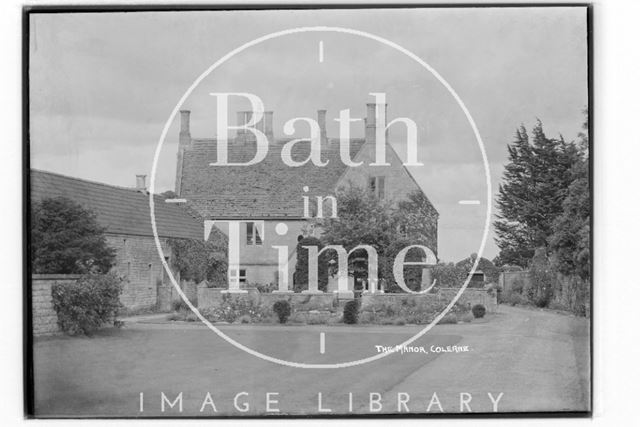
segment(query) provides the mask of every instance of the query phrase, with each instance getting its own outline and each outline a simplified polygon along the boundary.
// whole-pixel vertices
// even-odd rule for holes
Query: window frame
[[[386,187],[386,175],[377,175],[375,176],[369,176],[369,192],[379,199],[383,199],[385,197]]]
[[[245,244],[248,246],[264,246],[264,221],[247,221],[245,230],[246,234]]]

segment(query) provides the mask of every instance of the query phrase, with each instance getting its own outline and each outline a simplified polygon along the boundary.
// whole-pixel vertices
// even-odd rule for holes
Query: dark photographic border
[[[115,5],[46,5],[23,6],[22,13],[22,161],[23,270],[23,389],[24,417],[30,419],[53,419],[57,418],[78,419],[236,419],[319,419],[324,418],[341,419],[345,418],[360,419],[406,418],[433,419],[451,418],[456,419],[479,418],[592,418],[594,387],[594,301],[593,297],[594,225],[593,185],[594,181],[594,98],[594,43],[593,3],[463,3],[447,4],[443,3],[421,4],[330,4],[310,3],[306,4],[261,4],[171,5],[167,4],[149,5],[145,4]],[[286,415],[214,416],[143,416],[139,417],[109,416],[68,417],[36,416],[35,411],[33,353],[31,276],[30,251],[31,234],[29,225],[31,216],[30,181],[30,109],[29,88],[30,14],[134,12],[160,12],[270,10],[414,9],[472,8],[586,8],[587,16],[587,92],[589,151],[589,182],[591,214],[590,219],[590,260],[591,266],[589,319],[590,323],[589,345],[590,369],[590,408],[586,411],[542,412],[458,413],[409,413],[387,414]]]

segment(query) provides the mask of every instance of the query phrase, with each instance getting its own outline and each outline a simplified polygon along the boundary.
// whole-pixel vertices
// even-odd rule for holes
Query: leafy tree
[[[500,271],[493,262],[481,256],[478,262],[478,266],[476,271],[482,271],[485,276],[485,283],[497,283]],[[471,256],[464,259],[456,263],[456,267],[462,268],[465,273],[465,280],[477,258],[477,254],[473,253]]]
[[[414,244],[423,244],[434,249],[435,238],[427,233],[426,236],[418,232],[416,228],[406,230],[403,236],[399,229],[399,218],[406,213],[405,209],[411,209],[412,221],[421,222],[430,221],[432,217],[426,218],[419,216],[420,206],[425,206],[422,200],[417,196],[395,207],[390,200],[379,199],[363,188],[353,185],[349,185],[339,189],[336,194],[338,205],[338,218],[326,218],[320,221],[319,225],[323,232],[321,239],[324,245],[342,245],[348,252],[359,245],[369,245],[376,250],[378,257],[378,279],[388,284],[387,289],[394,290],[393,263],[398,252],[405,247]],[[421,268],[407,266],[405,270],[405,280],[410,288],[419,289],[421,281]],[[366,250],[358,250],[349,257],[349,272],[359,269],[366,270]],[[407,254],[406,261],[417,261],[422,259],[423,255],[419,249],[413,249]],[[426,207],[425,211],[432,215],[437,214],[433,208]],[[331,259],[336,260],[335,252],[330,252]],[[337,268],[337,263],[333,263],[332,274]]]
[[[31,242],[30,252],[32,269],[34,273],[72,274],[82,274],[92,272],[100,272],[105,273],[109,271],[115,260],[115,250],[108,246],[104,235],[105,229],[98,223],[96,214],[67,198],[60,197],[46,199],[33,203],[31,213]]]
[[[431,248],[437,256],[437,227],[438,213],[434,207],[423,192],[419,190],[410,192],[406,200],[401,200],[398,204],[398,208],[396,212],[395,219],[401,231],[407,236],[411,236],[412,244],[422,244]]]
[[[553,260],[559,272],[569,275],[576,275],[587,282],[590,278],[590,224],[591,196],[589,180],[588,149],[589,143],[587,133],[588,124],[586,118],[579,136],[580,157],[572,169],[572,181],[569,187],[567,195],[562,205],[563,211],[556,219],[554,223],[554,232],[550,239],[550,247],[554,254]]]
[[[309,250],[304,247],[315,246],[320,251],[324,246],[320,239],[310,236],[299,239],[296,250],[296,260],[295,271],[293,277],[294,284],[293,288],[294,292],[300,292],[308,289],[308,284]],[[330,258],[330,254],[325,251],[319,257],[317,264],[318,270],[317,274],[318,282],[318,290],[326,293],[328,282],[328,262]]]
[[[563,211],[563,201],[567,195],[572,179],[572,168],[579,157],[579,150],[574,143],[568,143],[561,139],[547,138],[543,130],[542,124],[539,120],[532,132],[531,142],[524,126],[517,130],[514,142],[508,146],[509,162],[505,167],[503,182],[499,187],[497,201],[499,213],[494,224],[497,236],[496,242],[500,250],[499,259],[501,263],[520,265],[525,268],[537,247],[547,247],[549,238],[553,232],[554,221]]]
[[[433,277],[436,281],[438,287],[452,288],[457,287],[461,287],[468,275],[468,272],[464,268],[453,263],[438,263],[433,270]]]
[[[214,283],[222,284],[226,284],[227,280],[226,273],[227,273],[228,261],[226,250],[228,241],[225,235],[218,231],[212,231],[212,234],[208,242],[194,239],[169,239],[167,244],[171,247],[172,253],[172,263],[178,271],[182,280],[189,280],[198,283],[204,280]]]

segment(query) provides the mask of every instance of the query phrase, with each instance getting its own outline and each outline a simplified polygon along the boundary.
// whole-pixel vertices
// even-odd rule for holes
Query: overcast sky
[[[529,129],[539,117],[548,135],[575,139],[583,119],[581,111],[587,104],[586,8],[492,8],[425,10],[289,11],[64,14],[32,15],[30,75],[31,103],[31,166],[36,168],[121,186],[134,186],[136,174],[149,174],[156,145],[165,121],[184,92],[201,73],[227,52],[262,35],[295,27],[310,26],[338,26],[364,31],[383,37],[412,51],[439,72],[457,92],[477,123],[489,160],[493,189],[495,193],[506,161],[506,144],[512,141],[516,127],[523,123]],[[334,120],[342,109],[350,108],[353,117],[364,117],[370,92],[386,92],[389,118],[408,117],[418,124],[419,158],[426,166],[410,170],[440,213],[439,232],[439,258],[455,262],[478,250],[484,225],[486,187],[480,151],[462,111],[438,80],[403,54],[377,42],[352,35],[331,33],[307,33],[278,37],[244,51],[210,74],[183,105],[192,111],[192,137],[214,137],[215,103],[209,92],[249,92],[260,96],[268,110],[274,110],[275,136],[283,136],[283,123],[294,117],[316,117],[316,109],[327,109],[328,135],[338,137]],[[176,120],[164,145],[158,168],[157,192],[174,188],[178,128]],[[391,141],[402,158],[406,157],[401,125],[391,129]],[[484,255],[491,259],[498,253],[491,232]],[[362,124],[353,124],[353,136],[363,136]],[[460,205],[458,200],[481,200],[481,205]],[[324,61],[319,62],[319,41],[324,44]]]

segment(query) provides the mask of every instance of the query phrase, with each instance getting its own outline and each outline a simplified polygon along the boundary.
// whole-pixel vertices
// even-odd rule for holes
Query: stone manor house
[[[360,167],[348,167],[340,160],[339,139],[327,137],[326,128],[326,110],[319,110],[317,116],[322,144],[322,160],[328,160],[327,166],[319,167],[310,162],[300,167],[290,167],[283,162],[280,156],[282,145],[290,140],[276,138],[273,131],[273,112],[267,112],[255,126],[267,136],[271,147],[263,162],[250,166],[209,166],[216,161],[217,153],[216,140],[192,137],[190,130],[190,111],[181,110],[175,193],[205,220],[222,221],[214,224],[228,236],[228,220],[240,221],[240,266],[229,266],[229,280],[239,280],[241,284],[265,283],[278,283],[278,252],[272,246],[289,246],[289,288],[293,283],[293,274],[295,267],[295,250],[299,237],[310,232],[308,219],[303,216],[303,196],[308,196],[313,209],[317,196],[332,195],[340,187],[351,183],[368,189],[377,197],[399,201],[415,190],[422,191],[391,145],[386,144],[386,160],[391,166],[377,167],[371,166],[375,153],[375,104],[367,104],[367,116],[365,120],[365,138],[350,140],[351,158],[354,162],[364,161]],[[246,162],[254,157],[256,150],[256,141],[252,132],[238,131],[228,144],[228,162]],[[301,162],[308,157],[311,145],[300,142],[294,145],[291,158]],[[431,243],[430,248],[437,255],[437,211],[430,205],[433,236],[429,236]],[[248,123],[252,113],[248,111],[237,112],[238,125]],[[276,227],[283,222],[288,231],[284,236],[276,232]],[[336,290],[337,283],[330,281],[328,291]],[[323,210],[330,213],[330,203],[326,203]],[[349,287],[353,290],[353,277]]]
[[[303,196],[308,196],[310,201],[332,194],[341,186],[351,183],[367,188],[377,197],[398,201],[420,188],[391,146],[386,145],[386,160],[392,165],[378,168],[369,166],[374,157],[375,129],[375,104],[367,104],[365,138],[351,140],[351,159],[356,162],[363,161],[362,166],[349,168],[340,159],[338,139],[326,137],[326,110],[317,111],[323,147],[322,157],[330,162],[324,168],[308,163],[301,167],[289,167],[282,162],[279,148],[289,140],[273,137],[273,112],[268,112],[257,126],[268,136],[269,142],[275,146],[261,163],[249,167],[235,166],[213,167],[208,165],[216,160],[216,140],[193,138],[190,133],[189,111],[182,111],[180,128],[175,191],[178,199],[184,199],[187,203],[168,203],[162,196],[154,196],[158,233],[165,258],[177,280],[181,277],[172,265],[171,239],[204,239],[205,221],[235,220],[240,222],[240,265],[229,267],[229,281],[239,280],[241,285],[278,283],[278,251],[271,246],[287,246],[289,250],[289,288],[293,286],[298,236],[316,234],[303,214]],[[122,278],[124,286],[121,302],[129,310],[152,309],[166,309],[171,303],[173,289],[157,252],[150,223],[148,197],[143,175],[138,175],[135,188],[120,187],[33,169],[29,175],[32,202],[46,198],[62,196],[71,199],[96,213],[98,221],[106,230],[107,243],[116,250],[116,261],[113,270]],[[229,144],[229,162],[238,162],[252,158],[255,153],[255,140],[251,132],[237,132]],[[437,255],[437,211],[432,206],[430,247]],[[303,160],[309,155],[309,145],[297,143],[292,154],[293,160]],[[229,234],[228,224],[220,222],[213,227],[208,239],[222,239],[222,233]],[[250,112],[239,112],[238,123],[246,123]],[[282,223],[288,227],[284,235],[276,233],[277,226]],[[336,280],[329,280],[329,292],[337,289]],[[354,290],[354,279],[350,277],[349,289]],[[325,203],[325,211],[330,212],[330,203]],[[310,203],[312,216],[315,203]]]

